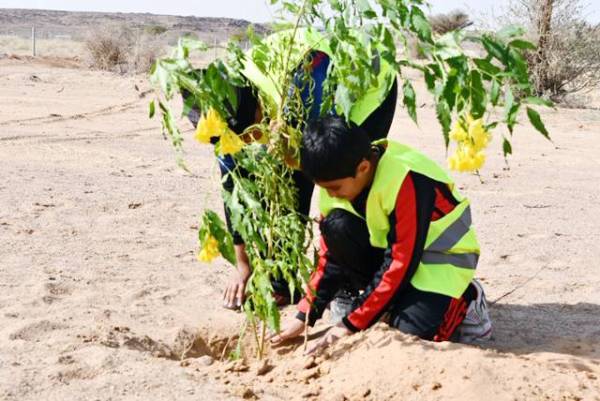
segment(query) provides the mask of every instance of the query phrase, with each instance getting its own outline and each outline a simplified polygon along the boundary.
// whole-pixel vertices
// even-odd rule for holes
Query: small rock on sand
[[[306,369],[311,369],[317,365],[316,362],[316,360],[314,356],[307,357],[303,364],[303,368]]]
[[[266,374],[271,371],[274,367],[275,366],[271,365],[269,359],[265,359],[259,363],[256,368],[256,374],[257,376],[261,376]]]
[[[249,370],[248,366],[244,360],[238,360],[236,361],[232,361],[227,364],[224,369],[224,372],[245,372]]]

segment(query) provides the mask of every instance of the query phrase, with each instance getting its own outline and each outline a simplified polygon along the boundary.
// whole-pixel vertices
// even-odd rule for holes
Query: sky
[[[129,12],[147,12],[157,14],[180,15],[192,15],[202,17],[226,17],[249,20],[253,22],[264,22],[272,19],[273,12],[267,4],[268,0],[163,0],[159,1],[137,0],[0,0],[0,8],[33,8],[78,11]],[[432,13],[444,13],[458,8],[464,10],[474,17],[481,14],[489,14],[494,8],[497,12],[506,0],[480,0],[470,1],[460,0],[456,1],[448,0],[430,0]],[[600,22],[600,0],[590,0],[588,10],[588,20],[595,23]]]

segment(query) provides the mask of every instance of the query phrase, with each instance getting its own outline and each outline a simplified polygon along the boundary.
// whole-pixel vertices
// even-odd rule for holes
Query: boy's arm
[[[325,309],[337,292],[340,287],[342,272],[339,266],[329,262],[327,248],[323,236],[321,236],[320,241],[319,259],[316,271],[313,273],[309,282],[309,288],[306,295],[298,305],[298,311],[296,318],[305,322],[306,317],[306,313],[310,310],[308,322],[311,327],[322,316]]]
[[[366,329],[376,322],[386,310],[390,302],[407,287],[418,266],[421,259],[429,226],[435,200],[435,194],[432,181],[421,175],[410,173],[406,176],[397,197],[395,209],[389,216],[390,230],[387,238],[388,242],[388,247],[385,252],[384,261],[371,282],[355,302],[353,311],[343,318],[343,322],[347,328],[353,331],[357,331]]]

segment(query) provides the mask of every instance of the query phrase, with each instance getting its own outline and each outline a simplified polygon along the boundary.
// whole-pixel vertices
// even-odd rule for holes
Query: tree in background
[[[528,39],[537,44],[537,50],[527,53],[536,95],[546,96],[556,101],[563,101],[567,95],[592,90],[600,85],[600,25],[593,25],[585,20],[587,3],[580,0],[511,0],[501,16],[502,23],[520,25],[526,27]]]
[[[534,73],[537,79],[535,83],[535,88],[538,94],[543,94],[546,88],[546,84],[548,80],[548,48],[551,32],[551,28],[554,0],[536,0],[536,16],[535,25],[538,38],[538,48],[535,57],[532,59],[534,63]]]
[[[454,31],[466,28],[472,25],[473,23],[465,12],[459,10],[455,10],[448,13],[440,14],[433,15],[429,17],[432,29],[436,33],[442,35],[452,31]]]

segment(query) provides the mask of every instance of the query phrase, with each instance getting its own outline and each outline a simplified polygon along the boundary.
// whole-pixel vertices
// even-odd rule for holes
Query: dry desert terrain
[[[547,141],[526,124],[518,127],[513,141],[514,155],[506,166],[501,154],[501,143],[496,136],[482,177],[455,174],[457,183],[470,198],[483,251],[478,274],[487,290],[495,327],[494,340],[481,346],[422,342],[388,329],[384,324],[341,341],[317,361],[305,361],[299,343],[269,351],[266,366],[249,358],[247,365],[234,365],[221,358],[221,351],[236,334],[244,316],[221,308],[221,291],[232,269],[222,260],[207,266],[195,260],[197,217],[207,207],[221,211],[219,176],[210,148],[187,141],[187,159],[192,175],[177,168],[169,143],[162,138],[158,121],[147,119],[148,85],[144,76],[121,76],[79,68],[77,63],[51,59],[0,59],[0,400],[227,400],[231,399],[290,400],[560,400],[600,401],[600,110],[551,109],[542,113],[554,141]],[[412,144],[442,163],[446,154],[431,105],[423,97],[418,128],[399,106],[390,137]]]

